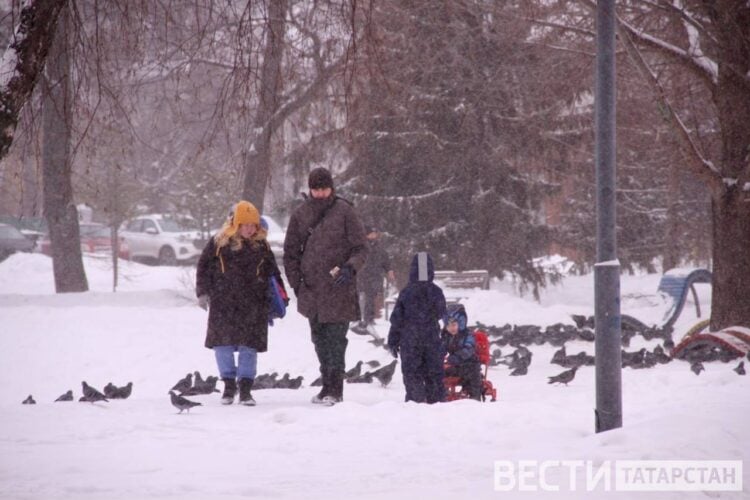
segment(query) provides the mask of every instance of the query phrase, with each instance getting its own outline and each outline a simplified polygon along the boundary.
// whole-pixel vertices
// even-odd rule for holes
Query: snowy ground
[[[54,295],[50,258],[37,254],[13,255],[0,266],[0,499],[272,498],[502,498],[750,498],[750,382],[732,371],[735,364],[708,363],[705,372],[696,377],[682,361],[646,370],[623,370],[624,427],[598,435],[594,431],[594,367],[582,368],[570,386],[548,386],[546,377],[562,371],[549,363],[554,347],[532,347],[534,357],[527,377],[511,377],[503,366],[489,371],[501,398],[497,403],[458,402],[429,406],[404,403],[400,371],[387,389],[375,384],[346,385],[345,402],[329,409],[309,404],[318,370],[305,319],[293,313],[272,328],[269,351],[259,357],[259,371],[305,376],[303,389],[256,391],[257,407],[220,406],[218,395],[194,397],[204,405],[180,416],[170,404],[167,390],[189,371],[217,374],[212,353],[202,346],[207,314],[194,304],[190,269],[149,267],[123,262],[124,279],[118,292],[113,294],[108,263],[92,257],[84,257],[91,293]],[[610,460],[742,460],[744,489],[739,492],[690,492],[632,493],[604,491],[601,483],[590,493],[581,482],[573,492],[563,468],[547,474],[547,482],[562,485],[559,492],[494,491],[494,461],[541,460],[580,460],[598,465]],[[571,277],[544,292],[540,303],[517,295],[509,283],[494,283],[491,291],[461,291],[471,321],[494,325],[570,323],[570,314],[593,314],[593,278]],[[622,311],[649,323],[658,322],[664,305],[654,296],[659,275],[622,276]],[[134,382],[131,399],[99,403],[53,403],[55,398],[70,388],[78,399],[82,379],[101,389],[108,381],[118,385]],[[348,367],[360,360],[390,361],[387,352],[350,333]],[[691,302],[676,328],[683,332],[697,320]],[[568,343],[568,352],[593,351],[593,343]],[[657,345],[636,337],[629,350]],[[700,289],[704,314],[711,290]],[[19,404],[31,393],[38,405]],[[381,320],[377,327],[384,336],[388,325]]]

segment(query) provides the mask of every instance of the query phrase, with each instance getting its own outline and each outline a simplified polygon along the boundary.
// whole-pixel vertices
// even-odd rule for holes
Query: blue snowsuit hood
[[[425,252],[420,252],[415,254],[410,265],[409,282],[412,283],[419,281],[427,281],[432,282],[434,279],[434,265],[431,256]],[[420,276],[420,266],[422,273]]]

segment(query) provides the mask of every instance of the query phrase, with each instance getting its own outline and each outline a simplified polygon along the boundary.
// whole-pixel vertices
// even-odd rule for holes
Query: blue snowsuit
[[[432,260],[428,254],[421,252],[412,259],[408,285],[400,293],[390,318],[391,325],[388,337],[388,347],[400,350],[403,379],[406,391],[405,401],[434,403],[444,400],[443,369],[443,351],[441,342],[439,320],[446,314],[446,303],[444,295],[440,287],[433,283],[434,267]]]

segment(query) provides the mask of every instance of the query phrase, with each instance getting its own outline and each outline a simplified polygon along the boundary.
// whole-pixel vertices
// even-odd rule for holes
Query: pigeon
[[[290,375],[287,371],[282,377],[282,378],[275,382],[275,383],[272,388],[290,388],[290,381],[291,383]]]
[[[548,382],[549,384],[556,383],[561,383],[566,385],[574,379],[577,370],[580,366],[573,366],[573,368],[562,372],[556,376],[548,377],[549,381]]]
[[[131,395],[133,383],[131,382],[127,382],[129,383],[122,387],[115,387],[111,395],[107,396],[113,399],[127,399]]]
[[[195,370],[193,374],[194,375],[193,382],[193,387],[201,387],[204,383],[205,385],[205,381],[202,377],[199,371]]]
[[[363,363],[361,360],[356,363],[355,367],[349,370],[345,373],[345,378],[357,377],[361,374],[361,370]]]
[[[103,401],[108,402],[108,399],[100,392],[96,389],[90,386],[84,381],[82,383],[83,394],[83,398],[78,401],[85,401],[90,402]]]
[[[361,375],[354,377],[347,378],[346,381],[348,383],[371,383],[373,379],[373,373],[369,371]]]
[[[562,364],[565,360],[567,355],[566,352],[564,344],[561,348],[554,353],[552,358],[550,362],[553,364],[557,364],[562,365]]]
[[[200,378],[200,374],[196,371],[196,377],[194,380],[194,385],[188,390],[180,394],[184,396],[190,396],[210,394],[214,392],[221,392],[215,387],[219,377],[213,376],[209,376],[204,380]]]
[[[23,402],[22,400],[22,404],[36,404],[36,402],[33,398],[32,395],[29,395]]]
[[[253,388],[256,390],[263,389],[268,389],[275,388],[277,381],[278,372],[274,372],[269,375],[261,375],[260,377],[256,377]]]
[[[322,386],[322,377],[319,377],[311,383],[311,386]]]
[[[385,346],[387,344],[386,343],[385,339],[375,337],[367,341],[367,342],[372,344],[377,347]]]
[[[192,379],[193,375],[192,373],[188,373],[185,378],[178,381],[169,391],[174,391],[182,393],[188,391],[192,386]]]
[[[524,365],[516,368],[509,374],[512,376],[518,376],[527,375],[528,371],[528,365]]]
[[[375,360],[371,360],[366,363],[370,368],[376,368],[380,367],[381,363],[379,361]]]
[[[103,392],[106,398],[114,398],[114,393],[116,392],[117,388],[113,383],[110,382],[104,387]]]
[[[691,364],[691,370],[697,375],[699,375],[701,371],[704,371],[705,369],[703,365],[700,361],[696,361]]]
[[[664,350],[661,345],[657,345],[652,353],[655,355],[657,363],[661,364],[665,364],[671,362],[672,358],[664,352]]]
[[[59,396],[55,401],[55,402],[68,401],[73,401],[73,392],[72,390],[68,390],[67,392]]]
[[[739,375],[745,375],[746,373],[744,366],[744,361],[741,361],[736,368],[732,369]]]
[[[371,374],[380,382],[382,387],[386,387],[391,381],[395,371],[397,360],[393,360],[392,362],[378,369]]]
[[[298,389],[301,387],[304,376],[298,376],[290,381],[289,386],[290,389]]]
[[[179,414],[184,410],[190,411],[190,408],[202,405],[202,403],[198,402],[191,401],[182,396],[178,395],[172,390],[169,391],[171,403],[175,408],[179,409]]]

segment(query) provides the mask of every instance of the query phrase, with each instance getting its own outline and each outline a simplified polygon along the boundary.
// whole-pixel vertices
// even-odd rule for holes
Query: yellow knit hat
[[[247,201],[242,200],[236,204],[233,213],[231,220],[231,225],[227,232],[231,235],[235,234],[239,228],[240,225],[245,224],[254,224],[259,227],[260,223],[260,214],[254,205]]]

